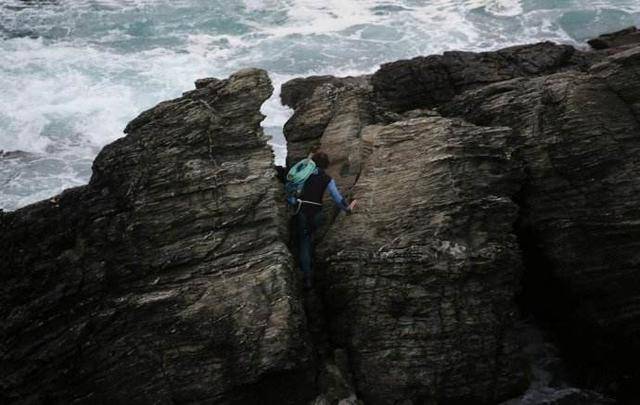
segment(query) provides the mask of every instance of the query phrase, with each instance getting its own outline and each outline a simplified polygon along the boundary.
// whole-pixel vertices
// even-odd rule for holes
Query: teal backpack
[[[291,206],[299,205],[305,182],[316,170],[316,163],[310,158],[305,158],[294,165],[289,171],[286,177],[285,190],[287,201]]]

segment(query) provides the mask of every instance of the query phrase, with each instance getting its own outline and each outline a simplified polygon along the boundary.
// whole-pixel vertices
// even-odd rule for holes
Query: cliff
[[[200,79],[193,90],[142,113],[127,126],[125,137],[104,148],[95,161],[90,184],[0,217],[0,388],[2,403],[339,403],[498,403],[524,394],[535,375],[522,330],[523,319],[552,336],[562,358],[565,382],[548,382],[556,393],[541,390],[538,402],[525,395],[508,403],[611,403],[593,389],[624,402],[637,397],[640,314],[638,307],[640,153],[640,41],[634,28],[592,40],[596,52],[547,42],[482,53],[454,52],[385,64],[373,75],[344,78],[326,76],[294,79],[283,86],[281,98],[295,113],[285,126],[289,164],[304,156],[311,146],[319,145],[332,157],[329,171],[348,196],[361,202],[353,216],[338,215],[330,203],[325,205],[326,222],[318,237],[315,290],[304,294],[288,244],[288,220],[272,156],[260,127],[260,106],[273,92],[265,71],[245,69],[224,80]]]
[[[69,190],[60,196],[2,216],[0,306],[1,403],[206,403],[247,402],[255,398],[286,398],[295,404],[311,395],[306,388],[312,364],[303,306],[298,290],[292,258],[286,246],[286,219],[281,202],[283,197],[272,166],[272,154],[260,129],[260,107],[273,90],[265,71],[245,70],[232,75],[228,80],[200,82],[200,88],[144,112],[126,127],[127,136],[104,148],[95,161],[89,185]]]

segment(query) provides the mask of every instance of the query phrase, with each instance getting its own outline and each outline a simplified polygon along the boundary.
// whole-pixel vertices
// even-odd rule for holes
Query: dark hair
[[[317,151],[319,152],[315,152],[312,156],[312,159],[318,167],[319,167],[324,170],[328,168],[330,161],[328,156],[325,152]]]

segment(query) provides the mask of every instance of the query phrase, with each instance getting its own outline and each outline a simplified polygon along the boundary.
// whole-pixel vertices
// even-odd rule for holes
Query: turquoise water
[[[143,110],[193,87],[194,79],[210,76],[223,77],[240,68],[252,66],[268,69],[276,85],[296,76],[319,74],[347,75],[373,72],[381,62],[455,49],[488,50],[515,44],[545,40],[576,44],[596,35],[640,23],[640,1],[636,0],[332,0],[156,0],[81,0],[35,1],[1,0],[0,13],[0,150],[26,152],[0,157],[0,208],[13,209],[55,194],[68,187],[84,184],[89,180],[91,162],[101,147],[121,136],[125,124]],[[276,95],[263,106],[265,132],[274,136],[273,144],[278,161],[285,155],[280,128],[291,112],[279,105]]]

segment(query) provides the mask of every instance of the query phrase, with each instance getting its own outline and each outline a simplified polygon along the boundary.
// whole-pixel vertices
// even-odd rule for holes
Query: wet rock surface
[[[637,46],[640,41],[640,31],[635,27],[631,27],[612,33],[604,34],[594,39],[587,41],[592,48],[599,50],[608,49],[618,50],[617,49]]]
[[[361,203],[358,212],[348,217],[341,216],[332,226],[318,251],[324,267],[323,289],[331,317],[330,332],[334,341],[348,349],[359,393],[366,403],[394,403],[410,400],[414,403],[449,402],[488,403],[511,397],[525,386],[524,366],[519,360],[510,329],[516,312],[514,297],[520,274],[520,263],[515,236],[510,232],[518,210],[509,197],[517,190],[519,173],[505,153],[505,144],[510,132],[508,128],[481,128],[456,120],[428,117],[401,121],[378,128],[373,140],[373,150],[353,191]]]
[[[291,163],[305,156],[311,146],[320,146],[335,159],[328,171],[348,195],[360,201],[360,211],[349,217],[335,216],[333,209],[325,209],[330,219],[317,250],[331,341],[348,351],[358,393],[368,403],[463,401],[493,403],[522,388],[520,377],[529,367],[521,364],[522,344],[509,337],[515,329],[513,312],[532,313],[554,334],[570,371],[565,383],[541,389],[549,403],[611,403],[607,396],[618,396],[623,403],[637,397],[633,381],[637,381],[638,325],[637,230],[638,126],[640,121],[639,42],[625,39],[625,48],[608,53],[579,51],[567,46],[543,43],[484,53],[455,52],[383,65],[377,73],[360,78],[308,78],[287,83],[289,94],[303,94],[290,104],[296,112],[285,128]],[[438,250],[442,241],[464,249],[460,256]],[[490,246],[500,246],[501,255],[482,256]],[[473,235],[491,235],[488,239],[473,241]],[[509,403],[531,403],[527,396]]]
[[[567,72],[534,79],[520,79],[493,85],[462,95],[441,109],[444,114],[463,117],[479,125],[505,125],[514,129],[517,159],[523,163],[527,176],[518,198],[521,208],[518,230],[528,266],[524,299],[534,312],[556,324],[568,350],[580,365],[580,371],[602,376],[609,386],[621,377],[615,375],[621,371],[629,378],[634,374],[638,377],[635,361],[629,360],[639,353],[640,313],[636,305],[640,283],[638,275],[640,229],[638,225],[640,214],[636,208],[640,194],[640,132],[638,107],[640,60],[638,47],[615,55],[585,73]],[[547,302],[539,302],[543,293]]]
[[[281,202],[282,196],[272,164],[273,157],[260,128],[260,106],[273,90],[265,71],[245,69],[222,81],[212,80],[180,98],[164,102],[140,115],[127,126],[127,136],[104,148],[94,163],[94,173],[89,185],[66,191],[61,196],[0,216],[0,314],[0,403],[239,403],[264,397],[265,401],[299,403],[314,397],[312,359],[304,312],[291,257],[285,244],[286,221]]]

